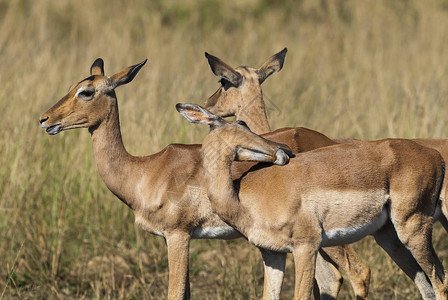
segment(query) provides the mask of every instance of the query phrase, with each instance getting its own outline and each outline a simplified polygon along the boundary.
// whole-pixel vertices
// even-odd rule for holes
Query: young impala
[[[284,166],[256,166],[236,181],[232,180],[232,164],[234,160],[268,162],[281,165],[288,161],[287,152],[281,144],[274,143],[252,133],[249,128],[238,122],[230,123],[197,105],[189,104],[179,104],[175,107],[190,122],[210,125],[211,130],[204,140],[201,149],[205,183],[212,208],[223,220],[237,229],[254,245],[274,251],[293,253],[295,265],[295,299],[306,299],[310,297],[313,283],[316,256],[320,247],[352,243],[370,234],[389,232],[392,236],[397,235],[399,239],[411,252],[434,288],[436,299],[447,299],[447,285],[443,267],[432,246],[433,216],[436,210],[444,174],[444,163],[439,152],[408,140],[388,140],[335,145],[298,154]]]
[[[91,76],[73,85],[69,92],[40,118],[41,127],[45,128],[48,134],[53,135],[65,130],[79,128],[88,128],[93,142],[94,154],[100,175],[108,188],[113,193],[133,210],[136,224],[148,232],[162,236],[166,239],[168,251],[169,279],[168,299],[182,299],[189,298],[188,264],[190,239],[209,238],[229,239],[241,237],[240,233],[222,221],[217,215],[212,212],[205,188],[201,184],[203,175],[200,152],[200,145],[189,145],[173,144],[153,155],[142,157],[136,157],[129,154],[124,147],[121,135],[119,120],[118,103],[114,89],[128,83],[135,77],[146,61],[127,68],[109,77],[104,75],[103,62],[100,58],[91,65]],[[277,298],[280,292],[276,266],[272,267],[272,259],[265,263],[265,291],[263,296],[267,299]],[[266,134],[266,138],[277,141],[290,140],[295,134],[294,129],[285,129]],[[327,144],[329,139],[316,133],[315,143]],[[243,174],[249,167],[242,163],[234,173]],[[263,259],[270,258],[270,251],[264,251]]]
[[[245,66],[241,66],[234,69],[215,56],[205,53],[206,58],[213,73],[220,78],[221,87],[211,96],[206,101],[205,108],[212,113],[222,117],[235,116],[237,120],[244,121],[252,131],[257,134],[267,133],[271,131],[267,118],[261,85],[268,77],[280,71],[284,63],[287,50],[286,48],[271,57],[257,69]],[[370,276],[370,270],[359,258],[350,246],[337,246],[321,249],[325,258],[329,257],[330,263],[323,259],[321,255],[318,255],[316,270],[316,279],[321,299],[336,299],[339,293],[343,278],[337,268],[340,267],[348,276],[357,299],[367,299]],[[280,141],[286,144],[296,153],[312,150],[317,148],[337,144],[329,139],[322,139],[322,134],[300,127],[288,130],[294,131],[287,140]],[[280,291],[283,279],[286,254],[282,253],[266,253],[264,261],[270,261],[272,266],[276,266],[278,272],[272,274],[271,278],[278,276],[276,282],[280,284],[275,290]]]
[[[270,129],[265,110],[265,106],[261,85],[268,76],[274,74],[282,69],[286,53],[286,48],[270,58],[259,68],[241,67],[233,68],[216,57],[206,53],[207,59],[213,73],[221,78],[221,87],[205,102],[205,108],[212,113],[222,117],[229,116],[236,116],[236,119],[244,121],[254,133],[270,132]],[[377,242],[393,259],[417,285],[424,299],[434,299],[434,292],[430,283],[418,265],[410,252],[399,242],[398,237],[395,237],[395,243],[390,242],[392,237],[378,233],[374,236]],[[327,247],[323,250],[337,266],[346,272],[352,284],[357,299],[367,298],[369,278],[370,273],[368,267],[361,262],[351,248],[347,246]],[[336,144],[336,142],[351,142],[347,139],[341,140],[322,139],[322,134],[300,127],[292,129],[295,133],[280,142],[287,144],[296,153],[312,150],[317,148]],[[336,298],[340,289],[341,275],[336,269],[329,268],[327,263],[318,256],[316,270],[316,277],[321,293],[321,298],[329,297]],[[438,139],[420,139],[415,141],[427,147],[433,148],[439,151],[444,159],[448,162],[448,140]],[[438,209],[435,216],[444,226],[448,230],[446,202],[443,197],[447,192],[448,178],[445,178]],[[276,258],[277,265],[281,271],[276,273],[279,278],[283,275],[284,255],[277,252],[276,256],[271,254],[272,259]],[[280,279],[274,282],[281,282]]]

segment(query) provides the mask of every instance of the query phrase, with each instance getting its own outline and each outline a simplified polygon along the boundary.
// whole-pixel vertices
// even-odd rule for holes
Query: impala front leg
[[[264,282],[263,299],[265,300],[272,299],[279,299],[284,276],[286,257],[286,253],[275,252],[261,248],[259,248],[262,255],[264,266]]]
[[[303,244],[295,247],[293,252],[295,268],[295,283],[294,300],[310,299],[313,286],[315,270],[316,259],[318,251],[318,246],[307,244]]]
[[[190,299],[189,280],[189,251],[190,233],[181,231],[183,232],[174,232],[166,236],[166,239],[168,251],[169,278],[168,297],[171,300]]]

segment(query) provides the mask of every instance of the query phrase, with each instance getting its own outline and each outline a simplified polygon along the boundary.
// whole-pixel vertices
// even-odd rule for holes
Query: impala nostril
[[[48,120],[49,117],[47,116],[48,117],[44,117],[40,119],[40,124],[44,123],[47,119]]]

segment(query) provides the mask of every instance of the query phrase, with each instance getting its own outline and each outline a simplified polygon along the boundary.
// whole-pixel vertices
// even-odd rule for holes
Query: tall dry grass
[[[157,299],[166,296],[168,274],[165,243],[162,238],[146,234],[134,226],[132,213],[106,189],[98,175],[87,130],[70,131],[50,137],[39,128],[39,115],[64,95],[71,84],[86,77],[94,58],[103,57],[108,74],[149,57],[149,62],[132,83],[117,90],[124,141],[129,152],[136,155],[155,153],[171,142],[192,143],[201,141],[207,129],[185,123],[173,108],[178,101],[202,103],[218,86],[203,57],[204,50],[216,55],[235,66],[242,64],[256,67],[285,46],[289,49],[284,69],[263,84],[272,128],[300,125],[315,129],[332,137],[375,139],[394,136],[407,137],[446,137],[448,58],[448,4],[446,0],[416,1],[376,1],[246,0],[233,3],[218,1],[105,1],[0,0],[0,129],[0,298],[111,298],[116,299],[139,298]],[[191,242],[191,286],[194,299],[238,299],[259,298],[262,292],[262,266],[257,252],[243,240],[229,242],[207,240]],[[354,244],[365,262],[372,267],[371,299],[415,299],[418,291],[370,239]],[[446,234],[438,226],[434,234],[434,243],[446,267],[448,258]],[[293,268],[289,260],[283,298],[292,298]],[[340,298],[351,298],[353,294],[348,284],[344,284]]]

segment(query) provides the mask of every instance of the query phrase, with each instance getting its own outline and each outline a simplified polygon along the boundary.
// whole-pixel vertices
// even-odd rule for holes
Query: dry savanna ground
[[[162,238],[147,234],[135,226],[132,212],[108,191],[97,173],[88,130],[73,130],[49,137],[39,126],[39,116],[62,96],[71,84],[88,76],[89,68],[96,57],[103,57],[107,75],[148,58],[148,62],[131,84],[117,89],[124,142],[129,152],[135,155],[151,154],[160,150],[170,143],[200,143],[208,129],[186,123],[174,109],[175,103],[182,101],[201,103],[218,88],[217,78],[209,71],[203,51],[217,55],[233,66],[244,65],[257,67],[271,55],[285,47],[289,49],[284,69],[263,84],[271,128],[299,125],[317,130],[331,137],[374,139],[389,137],[447,137],[448,96],[448,0],[379,0],[347,1],[313,0],[175,1],[0,0],[0,199],[0,298],[67,299],[90,298],[124,299],[133,298],[159,299],[166,296],[168,278],[166,246]],[[227,241],[204,240],[191,242],[190,278],[193,299],[256,299],[262,294],[262,265],[257,251],[243,240]],[[360,256],[372,268],[371,299],[414,299],[419,297],[415,287],[369,237],[355,244]],[[438,225],[434,232],[434,245],[448,268],[447,236]],[[290,299],[293,294],[293,266],[289,257],[282,299]],[[340,299],[351,299],[353,295],[350,285],[345,281]]]

